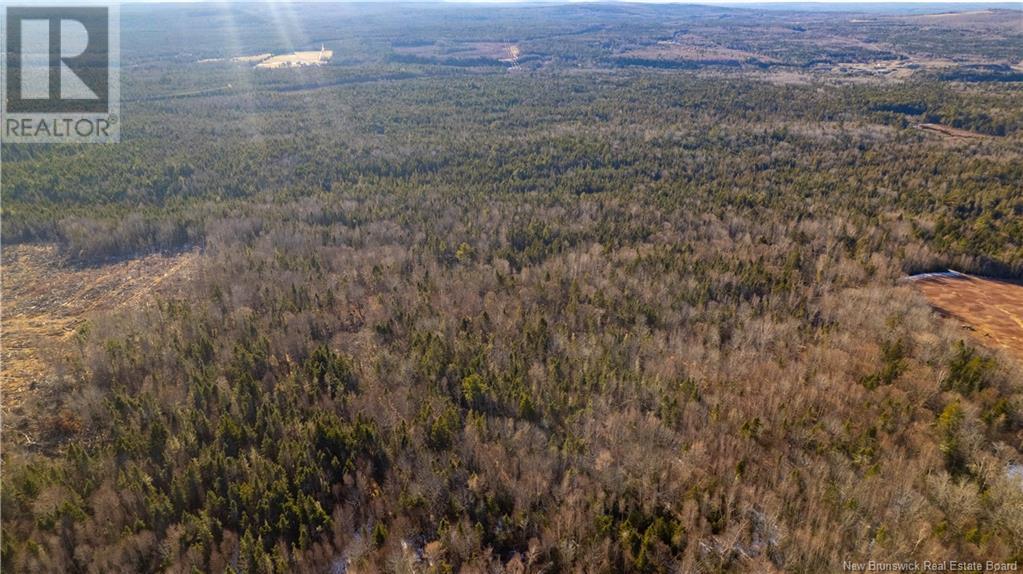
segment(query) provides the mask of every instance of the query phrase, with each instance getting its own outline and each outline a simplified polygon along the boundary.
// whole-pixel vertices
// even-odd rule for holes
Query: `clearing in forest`
[[[53,365],[44,359],[46,352],[69,339],[88,318],[96,313],[124,308],[137,308],[153,293],[166,287],[170,278],[179,276],[192,267],[198,256],[193,252],[170,256],[155,255],[94,266],[78,266],[66,264],[53,245],[17,245],[3,248],[2,291],[2,321],[0,325],[0,373],[4,410],[9,411],[22,403],[27,390],[53,372]]]
[[[263,60],[256,64],[256,68],[269,69],[296,67],[315,65],[322,65],[329,61],[333,55],[333,51],[321,46],[320,51],[297,51],[291,54],[272,56]]]
[[[430,42],[412,45],[397,45],[392,47],[396,54],[432,58],[469,59],[483,58],[509,62],[517,59],[521,53],[519,46],[508,42],[453,42],[441,41],[439,42]]]
[[[919,129],[930,132],[935,133],[952,138],[977,139],[983,139],[989,136],[978,133],[933,123],[923,123],[916,126]]]
[[[1008,354],[1023,360],[1023,284],[1007,281],[979,277],[953,272],[918,275],[910,278],[937,310],[966,324],[983,344],[1004,349]]]
[[[677,35],[674,39],[658,41],[654,44],[623,52],[620,56],[626,58],[636,58],[644,60],[653,60],[681,62],[688,62],[700,64],[732,64],[753,63],[757,64],[776,63],[774,59],[758,53],[728,48],[700,37],[689,34]]]

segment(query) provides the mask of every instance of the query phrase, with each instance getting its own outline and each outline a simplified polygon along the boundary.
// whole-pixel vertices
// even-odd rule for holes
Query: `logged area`
[[[69,265],[55,245],[17,245],[4,248],[2,281],[3,291],[2,377],[3,415],[21,413],[26,395],[53,375],[58,366],[66,368],[68,363],[61,360],[61,354],[74,346],[71,341],[75,335],[88,333],[88,320],[118,310],[137,310],[150,303],[157,294],[168,292],[176,281],[186,278],[196,259],[194,252],[172,256],[153,255],[112,263],[88,265]]]
[[[1004,349],[1006,353],[1023,361],[1023,284],[957,274],[942,274],[916,280],[915,284],[933,305],[942,312],[965,323],[974,331],[982,344]]]
[[[3,145],[3,308],[2,565],[5,572],[547,572],[838,573],[849,565],[948,560],[1011,565],[1023,559],[1023,363],[1019,358],[1019,285],[1023,275],[1023,29],[1012,25],[1023,13],[1002,5],[952,15],[928,5],[725,7],[621,3],[507,5],[236,3],[125,4],[121,8],[121,142],[114,145]],[[905,281],[906,277],[952,268],[970,278]]]

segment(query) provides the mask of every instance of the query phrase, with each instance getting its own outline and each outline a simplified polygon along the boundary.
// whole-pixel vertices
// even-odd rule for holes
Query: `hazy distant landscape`
[[[840,572],[845,562],[1023,561],[1023,11],[1016,4],[707,6],[663,4],[127,4],[121,7],[121,142],[113,145],[2,145],[3,570],[14,572]]]

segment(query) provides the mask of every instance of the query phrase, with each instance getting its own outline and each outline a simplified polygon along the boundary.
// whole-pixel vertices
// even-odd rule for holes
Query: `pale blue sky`
[[[932,4],[938,6],[948,4],[983,6],[993,6],[1023,9],[1023,0],[1006,2],[979,2],[975,0],[900,0],[896,2],[875,2],[859,0],[820,0],[816,1],[782,0],[604,0],[611,1],[646,2],[713,5],[722,5],[741,4],[746,5],[779,4],[807,5],[818,4],[857,4],[879,6],[905,4]],[[59,4],[76,4],[80,3],[129,5],[133,4],[172,3],[196,3],[217,4],[226,1],[208,2],[201,0],[131,0],[118,2],[90,0],[62,0]],[[385,3],[403,3],[411,1],[418,2],[441,2],[462,1],[470,3],[486,3],[488,0],[350,0],[354,2]],[[550,4],[588,2],[598,2],[602,0],[504,0],[511,3],[543,3]],[[297,3],[328,2],[342,2],[346,0],[256,0],[256,2]],[[253,0],[226,0],[228,2],[238,2],[253,3]],[[0,5],[11,3],[24,3],[0,1]]]

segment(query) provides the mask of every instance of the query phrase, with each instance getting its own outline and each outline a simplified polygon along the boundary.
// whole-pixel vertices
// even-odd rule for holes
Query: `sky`
[[[221,0],[214,2],[206,2],[202,0],[62,0],[56,1],[42,0],[46,3],[63,5],[90,4],[111,5],[197,3],[215,4],[227,2],[232,3],[246,2],[291,4],[296,3],[333,2],[364,2],[377,4],[412,2],[466,3],[545,4],[557,4],[591,2],[659,3],[761,7],[769,7],[782,5],[807,9],[818,8],[825,8],[830,5],[849,5],[854,4],[875,9],[903,5],[923,6],[928,5],[938,8],[949,6],[948,10],[964,10],[997,7],[1023,10],[1023,0],[986,2],[974,0],[900,0],[896,2],[885,2],[854,0],[656,0]],[[0,6],[10,5],[35,4],[37,0],[0,0]]]
[[[900,0],[896,2],[875,2],[859,0],[819,0],[815,1],[791,0],[504,0],[519,3],[574,3],[582,1],[607,2],[623,1],[636,2],[695,4],[712,5],[729,5],[733,4],[752,5],[784,4],[799,5],[856,4],[876,6],[906,4],[926,4],[941,5],[950,4],[979,6],[997,6],[1023,9],[1023,0],[1015,1],[978,2],[977,0]],[[110,1],[94,0],[62,0],[58,4],[115,4],[128,5],[132,4],[187,3],[202,3],[213,4],[226,2],[252,2],[253,0],[221,0],[217,2],[205,2],[201,0],[117,0]],[[254,0],[260,2],[291,3],[326,2],[343,2],[347,1],[381,3],[395,2],[422,1],[485,3],[489,0]],[[27,2],[0,0],[0,6],[7,4],[33,4],[31,0]]]

